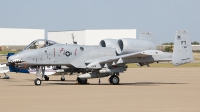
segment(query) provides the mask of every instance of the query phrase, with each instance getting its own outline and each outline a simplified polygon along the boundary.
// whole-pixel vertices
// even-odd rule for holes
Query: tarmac
[[[34,111],[42,112],[200,112],[200,68],[130,68],[125,72],[120,74],[120,85],[110,85],[108,82],[108,77],[102,78],[100,84],[98,84],[98,79],[88,79],[89,84],[81,85],[77,84],[76,80],[76,75],[66,76],[66,81],[60,82],[60,76],[50,76],[50,81],[43,81],[41,86],[35,86],[34,83],[35,75],[31,74],[12,73],[8,73],[11,78],[9,79],[2,79],[4,75],[1,73],[0,84],[0,112],[36,112]]]

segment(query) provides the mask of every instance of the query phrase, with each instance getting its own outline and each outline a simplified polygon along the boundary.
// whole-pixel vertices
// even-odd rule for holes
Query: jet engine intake
[[[103,47],[107,47],[116,48],[117,42],[119,40],[115,39],[103,39],[105,40],[101,40],[99,44],[99,46]]]

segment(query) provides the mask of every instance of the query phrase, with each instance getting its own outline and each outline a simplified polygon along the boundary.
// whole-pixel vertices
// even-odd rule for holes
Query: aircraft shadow
[[[82,84],[78,84],[76,80],[67,80],[63,81],[57,80],[51,80],[47,81],[43,80],[42,83],[41,87],[42,86],[46,86],[59,85],[75,85],[79,86],[77,85],[86,86],[102,86],[107,85],[111,85],[113,84],[107,83],[91,83],[80,85]],[[189,84],[187,83],[180,83],[168,82],[170,83],[166,82],[135,82],[133,83],[121,83],[118,85],[112,85],[115,86],[155,86],[166,85],[170,85],[185,84]],[[12,86],[35,86],[34,84],[32,85],[9,85]],[[29,79],[25,79],[29,81],[33,81],[35,80]],[[56,82],[51,82],[54,81]]]
[[[138,82],[134,83],[121,83],[118,85],[113,85],[115,86],[125,86],[123,85],[128,86],[126,85],[131,86],[154,86],[163,85],[167,85],[182,84],[189,84],[187,83],[171,83],[157,82]],[[51,83],[45,83],[45,85],[80,85],[82,84],[74,83],[53,83],[49,82]],[[101,84],[95,83],[90,83],[86,84],[83,85],[98,85],[100,86],[103,85],[111,85],[113,84],[107,83],[99,83]]]
[[[0,80],[9,80],[9,79],[3,79],[3,78],[0,78]],[[11,79],[11,78],[10,79]]]
[[[0,80],[6,81],[9,82],[20,82],[18,81],[17,81],[12,78],[6,79],[0,78]]]
[[[59,80],[50,80],[48,81],[42,80],[42,82],[48,82],[53,81],[66,82],[64,81],[69,82],[76,82],[76,80],[67,80],[63,81]],[[29,81],[34,81],[34,79],[25,79]]]
[[[53,81],[66,82],[76,82],[76,80],[67,80],[63,81],[57,80],[50,80],[48,81]],[[43,80],[46,82],[49,82],[47,81]]]
[[[133,83],[120,83],[120,85],[133,85],[140,86],[153,85],[169,85],[182,84],[189,84],[187,83],[172,83],[158,82],[137,82]]]

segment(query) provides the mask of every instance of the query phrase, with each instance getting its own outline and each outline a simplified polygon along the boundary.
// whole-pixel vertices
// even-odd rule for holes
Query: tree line
[[[171,46],[167,46],[163,49],[168,52],[172,52],[173,51],[173,47],[174,43],[172,42],[168,43],[164,43],[161,45],[169,45]],[[192,42],[191,41],[191,45],[200,45],[200,43],[196,41]]]
[[[191,41],[191,45],[200,45],[200,43],[196,41],[192,42]],[[168,43],[164,43],[161,45],[174,45],[174,43],[172,42]]]

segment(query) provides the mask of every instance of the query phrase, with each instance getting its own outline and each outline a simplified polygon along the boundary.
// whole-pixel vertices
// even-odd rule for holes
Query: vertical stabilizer
[[[188,33],[185,31],[176,31],[175,40],[173,54],[172,61],[175,66],[182,65],[180,64],[188,63],[193,61],[193,55],[192,51],[190,38],[188,37]]]

